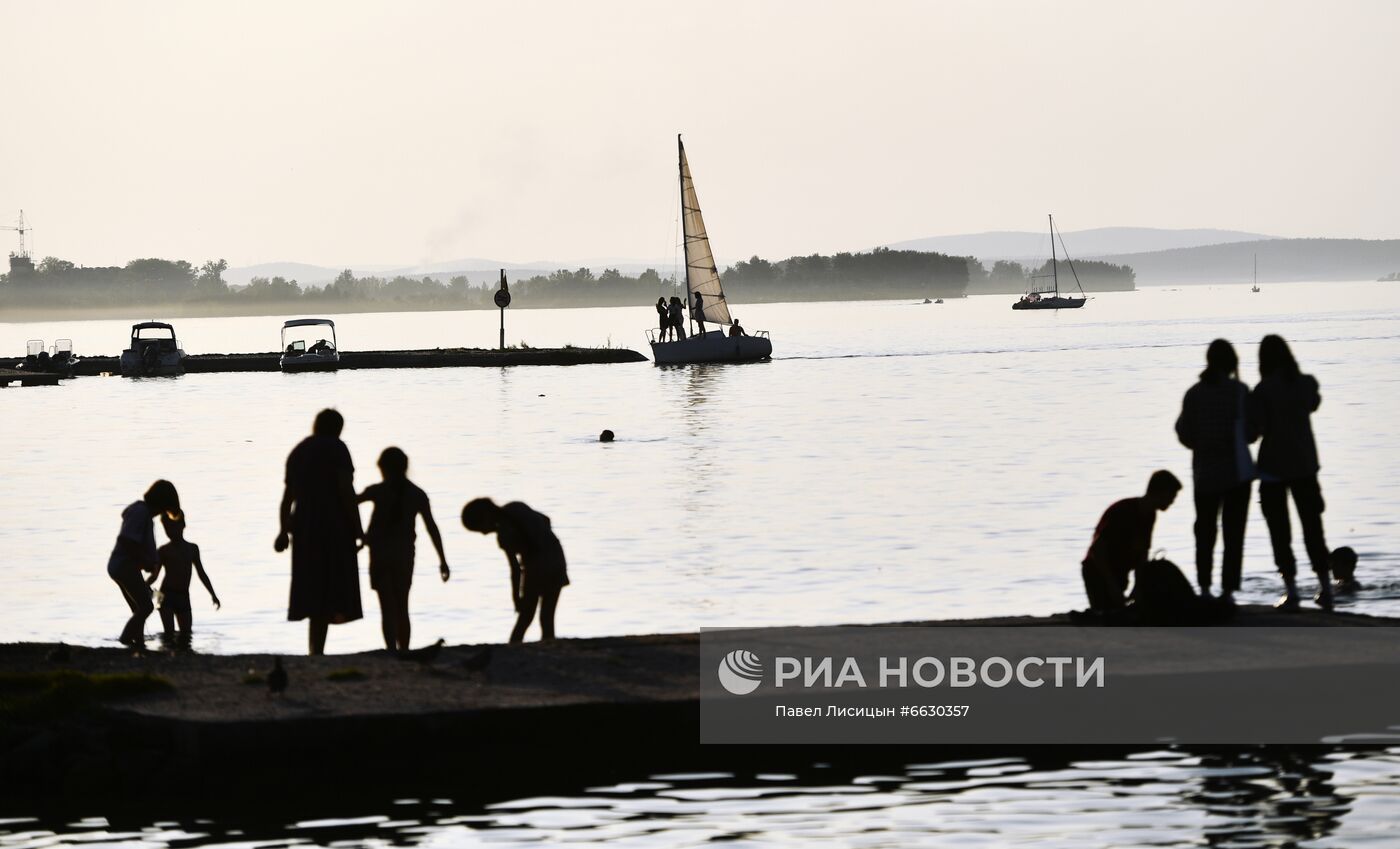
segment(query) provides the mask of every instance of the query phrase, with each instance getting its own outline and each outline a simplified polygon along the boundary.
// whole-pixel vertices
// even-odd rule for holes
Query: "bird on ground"
[[[269,696],[282,694],[287,688],[289,681],[288,675],[283,667],[280,657],[274,657],[274,668],[267,674],[267,683],[269,692]]]
[[[477,672],[486,670],[492,659],[492,647],[488,645],[484,647],[472,655],[464,659],[461,663],[461,667],[469,671]]]
[[[435,661],[445,644],[445,639],[439,638],[436,642],[428,646],[403,652],[400,658],[408,660],[412,660],[424,665],[430,665]]]

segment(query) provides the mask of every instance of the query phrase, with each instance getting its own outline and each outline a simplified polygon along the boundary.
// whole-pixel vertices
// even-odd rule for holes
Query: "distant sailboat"
[[[678,136],[683,244],[686,267],[686,308],[690,310],[692,320],[719,326],[738,326],[730,314],[709,242],[683,144]],[[677,341],[658,341],[655,330],[648,331],[654,360],[657,365],[720,362],[742,362],[763,360],[771,357],[772,345],[766,331],[757,331],[752,335],[732,335],[721,328],[691,335]],[[694,307],[698,297],[702,308],[697,315]]]
[[[1253,293],[1257,293],[1261,291],[1257,281],[1257,252],[1254,257],[1253,285],[1251,290]]]
[[[1012,304],[1012,308],[1018,310],[1045,309],[1070,309],[1083,307],[1087,299],[1066,249],[1066,258],[1081,294],[1080,298],[1061,296],[1058,289],[1058,264],[1055,248],[1056,233],[1053,222],[1053,215],[1049,215],[1049,221],[1052,255],[1052,273],[1050,277],[1053,286],[1049,289],[1036,289],[1035,279],[1045,279],[1046,275],[1033,275],[1027,292],[1016,302]]]

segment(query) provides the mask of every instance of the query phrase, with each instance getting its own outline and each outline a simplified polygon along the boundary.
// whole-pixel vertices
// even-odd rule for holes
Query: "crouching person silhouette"
[[[1181,482],[1169,471],[1159,470],[1151,476],[1144,496],[1123,499],[1114,503],[1105,511],[1096,528],[1092,542],[1082,563],[1082,575],[1091,610],[1113,619],[1125,606],[1129,579],[1138,568],[1147,563],[1157,512],[1170,508],[1182,486]]]

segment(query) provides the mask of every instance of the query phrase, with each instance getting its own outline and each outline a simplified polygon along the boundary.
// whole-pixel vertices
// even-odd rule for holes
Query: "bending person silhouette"
[[[1180,442],[1192,451],[1193,491],[1196,514],[1195,528],[1197,581],[1202,597],[1211,595],[1213,562],[1218,526],[1223,524],[1223,547],[1220,592],[1222,599],[1230,599],[1240,586],[1242,562],[1249,501],[1255,472],[1250,450],[1246,419],[1249,390],[1238,378],[1238,356],[1229,341],[1216,338],[1207,349],[1207,366],[1197,383],[1186,392],[1175,428]]]
[[[432,515],[428,495],[407,478],[408,458],[402,450],[392,446],[382,451],[378,463],[384,481],[369,486],[357,497],[360,502],[371,501],[374,508],[365,538],[370,554],[369,574],[371,587],[378,594],[381,607],[381,625],[386,648],[391,651],[406,652],[410,646],[411,626],[408,609],[408,598],[413,576],[415,553],[416,520],[420,515],[440,560],[439,573],[444,582],[450,578],[450,570],[446,562],[441,535]]]
[[[167,514],[161,517],[162,525],[170,542],[159,548],[159,564],[147,581],[153,586],[163,567],[165,575],[159,590],[159,609],[163,627],[163,637],[167,643],[187,647],[191,644],[192,626],[192,611],[189,591],[192,573],[196,573],[209,594],[216,610],[222,607],[202,562],[199,547],[185,538],[186,517],[182,515],[176,519]]]
[[[280,530],[273,547],[278,553],[286,550],[290,541],[292,552],[292,573],[288,621],[309,620],[309,654],[323,655],[329,624],[345,623],[362,618],[358,573],[357,542],[364,538],[353,483],[353,465],[347,446],[339,439],[345,422],[339,412],[327,408],[316,415],[312,434],[295,447],[287,459],[284,492],[280,508]]]
[[[1249,397],[1251,434],[1262,438],[1257,461],[1260,481],[1260,505],[1269,529],[1275,563],[1285,583],[1285,595],[1276,605],[1283,610],[1296,610],[1300,604],[1296,583],[1296,562],[1292,548],[1288,497],[1291,492],[1310,562],[1318,580],[1317,602],[1323,609],[1331,609],[1333,602],[1329,565],[1329,551],[1325,538],[1322,517],[1325,507],[1317,477],[1320,467],[1310,416],[1321,404],[1318,382],[1310,375],[1302,374],[1286,342],[1278,335],[1268,335],[1260,342],[1259,357],[1261,380]]]
[[[562,546],[552,530],[549,518],[520,502],[512,502],[500,507],[488,498],[478,498],[466,504],[462,512],[462,523],[467,529],[484,534],[497,533],[499,547],[505,552],[510,568],[512,598],[518,616],[509,640],[512,644],[521,642],[539,607],[542,640],[554,639],[554,615],[561,589],[569,584]]]
[[[1103,612],[1117,611],[1125,606],[1125,596],[1131,575],[1148,560],[1157,512],[1169,509],[1183,485],[1170,471],[1160,470],[1151,475],[1145,495],[1117,501],[1104,512],[1096,528],[1092,542],[1082,563],[1082,575],[1091,610]]]
[[[154,519],[157,515],[177,514],[180,508],[178,493],[173,484],[166,480],[156,480],[140,500],[123,509],[121,527],[108,563],[108,575],[117,583],[132,613],[118,638],[125,646],[144,647],[144,625],[153,610],[151,589],[142,575],[142,571],[155,571],[160,563],[154,535]]]

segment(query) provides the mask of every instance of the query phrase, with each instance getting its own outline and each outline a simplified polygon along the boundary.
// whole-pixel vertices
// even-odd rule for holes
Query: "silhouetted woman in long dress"
[[[1286,592],[1278,607],[1295,610],[1300,602],[1296,582],[1296,562],[1292,548],[1288,497],[1290,493],[1298,514],[1308,556],[1319,583],[1316,600],[1325,610],[1332,607],[1329,558],[1322,519],[1325,506],[1317,477],[1320,467],[1310,416],[1320,405],[1319,383],[1310,375],[1302,374],[1286,342],[1275,334],[1263,338],[1259,350],[1260,381],[1251,394],[1249,407],[1251,430],[1262,438],[1258,456],[1261,508],[1269,528],[1275,563],[1284,579]]]
[[[329,624],[341,624],[362,618],[356,545],[363,536],[353,483],[353,466],[348,449],[339,437],[345,423],[338,411],[327,409],[317,414],[312,434],[295,447],[287,459],[285,488],[280,510],[281,530],[274,545],[278,552],[286,550],[289,536],[292,549],[292,573],[288,621],[309,620],[309,650],[312,655],[323,654]]]
[[[1186,392],[1175,430],[1182,444],[1192,450],[1193,485],[1196,514],[1195,530],[1197,578],[1202,595],[1208,595],[1212,586],[1213,558],[1219,525],[1223,530],[1223,549],[1220,590],[1222,598],[1229,598],[1239,589],[1248,508],[1255,471],[1250,453],[1247,420],[1248,388],[1238,380],[1238,356],[1230,342],[1218,338],[1207,348],[1207,365],[1198,382]]]

